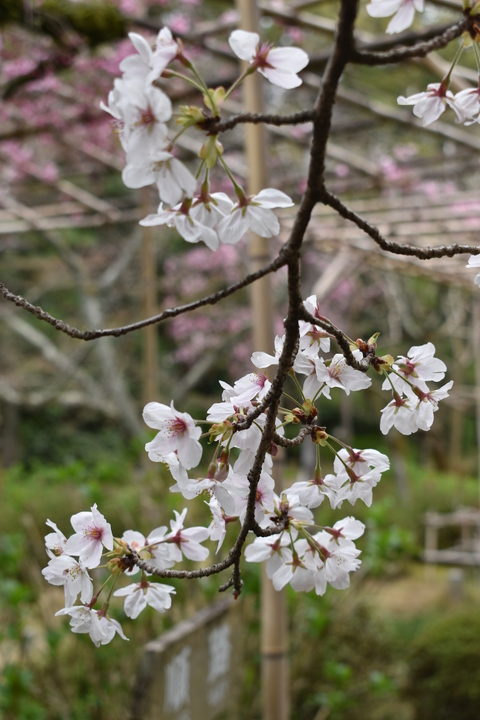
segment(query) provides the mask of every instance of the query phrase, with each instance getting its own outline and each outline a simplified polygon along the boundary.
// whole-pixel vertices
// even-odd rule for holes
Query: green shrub
[[[407,691],[415,706],[417,719],[426,720],[477,720],[480,714],[480,618],[475,608],[445,618],[432,624],[426,628],[414,643],[412,650]]]

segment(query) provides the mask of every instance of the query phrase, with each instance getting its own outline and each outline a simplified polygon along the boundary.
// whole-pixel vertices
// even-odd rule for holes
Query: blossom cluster
[[[64,589],[65,605],[56,615],[69,615],[72,632],[88,634],[96,646],[110,642],[116,634],[127,640],[120,623],[110,615],[111,598],[122,598],[125,615],[134,620],[148,605],[160,613],[170,609],[175,588],[157,580],[186,574],[173,568],[185,559],[203,564],[211,553],[206,543],[213,542],[215,554],[221,551],[231,525],[243,529],[237,542],[253,538],[243,553],[247,562],[263,562],[277,591],[289,584],[296,590],[323,594],[329,584],[338,589],[349,587],[350,575],[361,566],[356,540],[364,534],[365,525],[348,514],[331,526],[323,525],[315,513],[325,501],[335,510],[360,501],[370,507],[375,489],[390,466],[388,456],[372,448],[356,448],[331,433],[319,420],[327,414],[319,407],[337,393],[362,392],[373,384],[369,373],[382,379],[381,389],[392,395],[380,414],[380,430],[384,435],[394,428],[406,435],[431,428],[440,401],[448,396],[452,380],[434,390],[428,383],[443,381],[447,369],[430,342],[397,357],[377,354],[377,334],[366,340],[344,338],[343,353],[331,352],[330,323],[323,318],[318,300],[313,294],[304,301],[294,350],[286,335],[276,336],[273,354],[253,352],[251,371],[230,383],[220,380],[221,396],[200,421],[168,404],[152,401],[143,408],[144,422],[157,433],[145,446],[150,461],[165,464],[172,477],[171,491],[190,501],[199,498],[208,508],[205,526],[185,527],[187,508],[175,512],[169,526],[156,527],[146,535],[131,528],[114,538],[111,527],[96,505],[71,517],[73,533],[68,539],[51,520],[45,541],[49,562],[42,572],[48,582]],[[271,48],[256,34],[237,29],[229,37],[230,49],[247,65],[230,88],[208,88],[181,44],[166,27],[158,33],[153,48],[140,34],[129,34],[135,51],[121,62],[122,78],[117,78],[104,108],[114,118],[127,161],[122,176],[126,186],[137,188],[155,184],[161,201],[157,211],[141,221],[144,226],[173,226],[188,243],[204,242],[211,250],[238,242],[250,230],[267,238],[279,233],[279,222],[274,210],[292,206],[292,200],[278,189],[266,188],[249,197],[230,171],[215,130],[223,103],[247,75],[257,71],[282,89],[295,88],[302,82],[298,74],[309,60],[299,48]],[[276,489],[273,474],[273,459],[279,447],[297,446],[306,441],[314,446],[314,461],[307,480],[295,480],[288,488]],[[175,155],[175,141],[191,127],[206,133],[195,175]],[[202,94],[203,107],[180,107],[177,114],[163,89],[172,77],[189,82]],[[446,103],[457,109],[462,100],[452,97],[445,82],[431,102],[415,101],[414,112],[429,119]],[[397,30],[415,10],[424,9],[421,0],[388,0]],[[225,173],[233,188],[234,197],[211,190],[211,174],[215,169]],[[280,398],[263,370],[279,365],[287,379]],[[240,565],[240,557],[230,552],[223,566],[222,561],[201,574]],[[368,7],[381,16],[387,6],[386,0],[373,0]],[[464,100],[464,117],[473,118],[471,97]],[[172,136],[169,123],[175,117],[180,129]],[[116,587],[124,575],[130,581],[122,587]],[[207,440],[210,456],[202,464]],[[101,577],[95,588],[92,570]],[[236,593],[240,587],[231,576]]]
[[[108,614],[111,597],[123,597],[125,615],[135,619],[147,605],[162,613],[170,607],[175,588],[152,580],[152,575],[165,576],[183,558],[203,563],[210,553],[204,542],[213,541],[217,554],[223,546],[229,524],[245,524],[256,537],[245,551],[246,562],[265,562],[268,574],[277,590],[289,584],[296,590],[324,593],[328,584],[339,589],[348,587],[351,573],[360,568],[360,551],[354,543],[365,530],[363,523],[348,515],[330,527],[319,524],[314,512],[326,501],[334,509],[361,501],[370,507],[374,490],[389,467],[389,457],[373,448],[353,448],[317,422],[322,413],[317,406],[339,391],[349,394],[370,388],[369,368],[383,378],[382,389],[392,392],[392,400],[381,410],[380,429],[385,434],[394,427],[404,434],[430,429],[439,401],[448,396],[452,381],[433,391],[426,383],[442,381],[447,367],[436,355],[432,342],[410,348],[405,356],[377,355],[377,337],[352,342],[352,355],[363,371],[350,366],[343,355],[330,353],[331,336],[315,323],[322,318],[316,296],[304,300],[305,320],[298,321],[299,347],[289,374],[292,384],[281,400],[269,450],[256,470],[257,454],[267,420],[267,411],[272,384],[260,370],[282,362],[285,336],[276,337],[274,355],[256,351],[252,356],[253,371],[237,379],[232,385],[221,380],[222,398],[208,409],[205,420],[196,421],[187,413],[158,402],[148,402],[143,411],[144,422],[157,433],[144,447],[151,461],[166,464],[174,481],[170,489],[188,501],[201,497],[210,511],[207,526],[185,527],[187,508],[175,513],[169,527],[157,527],[146,536],[136,530],[126,530],[121,537],[114,538],[109,524],[94,504],[90,511],[75,513],[70,520],[75,533],[67,539],[52,521],[46,522],[53,531],[45,538],[49,562],[42,574],[52,584],[64,587],[65,607],[56,614],[69,615],[72,632],[89,634],[95,645],[106,644],[117,634],[125,638],[121,625]],[[277,445],[296,445],[304,441],[314,443],[315,461],[308,480],[299,480],[277,493],[272,471]],[[90,571],[100,567],[110,574],[95,593]],[[203,438],[215,449],[200,474],[196,471],[204,454]],[[141,573],[138,580],[115,590],[119,577]],[[258,481],[252,494],[251,479],[258,470]]]
[[[140,224],[144,226],[172,226],[189,243],[203,242],[213,251],[223,244],[235,244],[250,230],[264,237],[271,237],[278,234],[280,227],[274,209],[292,207],[293,202],[286,194],[273,188],[266,188],[249,197],[231,172],[223,155],[223,148],[216,134],[209,132],[205,124],[219,116],[222,104],[248,74],[257,70],[272,83],[284,89],[296,87],[302,82],[297,73],[308,64],[308,55],[298,47],[274,48],[261,42],[258,34],[237,29],[229,36],[229,45],[237,57],[249,63],[248,67],[230,88],[208,88],[192,61],[187,57],[181,43],[176,41],[167,27],[158,32],[153,49],[142,35],[131,32],[129,36],[136,52],[124,59],[120,65],[122,77],[116,79],[106,104],[100,104],[116,121],[120,140],[126,155],[126,164],[121,177],[128,188],[139,188],[154,184],[158,190],[160,201],[157,211],[146,216]],[[204,107],[181,106],[175,118],[181,129],[171,138],[168,125],[173,116],[172,102],[158,84],[161,77],[164,87],[170,77],[179,77],[190,83],[203,94]],[[175,143],[190,126],[208,133],[199,153],[200,163],[195,175],[174,155]],[[211,192],[210,174],[215,167],[220,167],[232,184],[235,196],[232,200],[226,192]],[[170,68],[172,64],[180,67],[181,72]]]
[[[110,642],[116,634],[127,640],[119,622],[108,615],[110,596],[124,597],[124,610],[127,617],[136,618],[148,604],[160,613],[170,608],[175,590],[173,586],[151,581],[147,572],[143,571],[139,580],[114,591],[115,585],[122,574],[129,576],[139,572],[129,558],[129,552],[134,551],[160,572],[172,566],[186,557],[192,560],[205,560],[209,551],[200,543],[209,537],[208,529],[200,527],[184,528],[186,508],[171,521],[169,530],[165,526],[154,529],[146,538],[138,531],[126,530],[121,538],[114,538],[110,525],[95,504],[90,510],[74,514],[70,520],[75,533],[68,538],[63,533],[50,519],[46,524],[54,531],[47,534],[45,538],[46,551],[50,559],[42,573],[48,582],[64,588],[65,606],[55,615],[69,615],[71,630],[76,633],[87,633],[97,647]],[[100,567],[106,568],[111,573],[96,593],[89,571]],[[106,600],[100,603],[100,598],[108,583],[110,587]],[[75,604],[79,596],[81,604]],[[106,562],[101,564],[103,554]]]

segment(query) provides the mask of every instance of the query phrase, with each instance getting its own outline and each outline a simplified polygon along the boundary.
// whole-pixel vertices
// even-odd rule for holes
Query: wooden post
[[[262,581],[261,618],[262,691],[263,720],[288,720],[289,714],[288,660],[287,616],[284,592],[275,592],[271,582],[263,572]],[[253,348],[258,351],[272,353],[274,330],[272,296],[270,276],[266,276],[252,285],[251,295]],[[264,125],[247,124],[245,144],[248,172],[248,192],[253,195],[268,186],[266,160],[266,135]],[[249,112],[263,112],[262,86],[260,76],[256,73],[246,78],[244,85],[244,109]],[[270,240],[251,234],[249,248],[250,272],[253,272],[270,260]],[[255,0],[237,0],[240,17],[239,28],[255,33],[258,29],[258,14]]]
[[[480,508],[480,362],[478,355],[480,348],[480,303],[475,292],[472,292],[472,353],[474,365],[475,391],[475,411],[476,427],[477,449],[477,466],[478,488],[478,502]]]
[[[152,228],[142,227],[141,262],[141,273],[143,289],[143,309],[144,317],[149,317],[157,313],[156,268],[156,254]],[[156,378],[157,368],[157,330],[155,325],[150,325],[143,329],[144,336],[143,357],[143,396],[144,404],[156,400],[157,386]],[[150,197],[148,192],[143,191],[141,195],[142,206],[148,209]]]

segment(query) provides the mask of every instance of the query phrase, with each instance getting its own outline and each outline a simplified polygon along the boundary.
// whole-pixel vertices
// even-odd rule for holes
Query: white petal
[[[255,55],[260,39],[259,35],[257,33],[240,30],[235,30],[230,35],[228,41],[231,48],[236,55],[241,59],[251,62]]]

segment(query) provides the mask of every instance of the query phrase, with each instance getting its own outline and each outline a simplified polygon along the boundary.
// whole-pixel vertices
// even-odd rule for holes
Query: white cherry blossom
[[[170,29],[164,26],[159,32],[156,38],[153,50],[144,37],[136,33],[129,33],[128,37],[134,46],[136,53],[128,56],[121,61],[120,66],[120,70],[128,76],[139,76],[148,83],[150,83],[157,79],[163,72],[169,63],[175,58],[178,53],[178,44],[173,38]]]
[[[65,615],[70,615],[70,626],[73,633],[88,633],[93,643],[98,647],[109,643],[117,633],[123,640],[128,640],[124,633],[120,624],[115,620],[106,616],[102,610],[95,610],[85,606],[64,607],[54,615],[56,616]]]
[[[209,507],[212,514],[212,520],[208,528],[210,540],[217,541],[216,553],[218,553],[222,545],[226,535],[226,529],[227,521],[232,518],[226,515],[224,510],[218,501],[216,497],[212,496],[210,500],[207,504]]]
[[[146,86],[141,77],[133,77],[129,79],[115,79],[114,88],[110,93],[108,99],[108,105],[101,104],[102,109],[108,112],[121,124],[120,139],[127,156],[127,161],[139,164],[146,162],[153,153],[163,149],[166,142],[167,132],[166,122],[170,120],[172,113],[171,101],[161,90],[153,86]]]
[[[170,569],[175,562],[171,552],[172,548],[170,544],[165,541],[167,530],[167,526],[161,526],[151,531],[147,537],[138,531],[130,530],[125,531],[122,536],[122,540],[133,550],[139,554],[141,558],[153,565],[159,570]],[[139,572],[136,567],[131,570],[126,570],[125,573],[131,575]]]
[[[49,583],[56,586],[63,586],[65,595],[65,605],[68,607],[73,605],[80,593],[81,603],[89,603],[93,594],[93,584],[88,572],[82,562],[78,561],[73,557],[63,553],[62,555],[52,558],[46,567],[42,569],[42,574]]]
[[[439,401],[444,399],[449,396],[449,391],[453,385],[453,381],[450,381],[438,389],[432,391],[427,388],[423,391],[419,389],[417,392],[418,402],[416,409],[417,415],[416,421],[419,429],[427,431],[431,428],[434,418],[434,414],[438,409],[438,405]]]
[[[295,372],[307,376],[303,385],[303,392],[306,398],[313,399],[325,385],[324,380],[320,380],[317,376],[317,368],[322,373],[325,363],[321,361],[315,348],[312,346],[304,350],[299,350],[295,358],[293,368]],[[329,398],[329,390],[325,386],[323,394]]]
[[[437,382],[443,379],[447,368],[444,362],[439,359],[434,357],[436,350],[434,344],[429,342],[423,345],[411,347],[406,356],[400,356],[395,360],[394,368],[405,378],[415,385],[419,384],[423,381],[433,381]],[[387,385],[388,381],[385,381],[381,389],[388,389]],[[393,382],[395,382],[395,375],[389,375]]]
[[[258,373],[250,373],[236,380],[233,386],[230,401],[233,405],[242,407],[247,403],[254,399],[261,401],[269,391],[271,384],[265,375]]]
[[[261,369],[269,367],[273,365],[278,365],[279,359],[282,352],[285,338],[283,334],[282,336],[276,336],[274,342],[274,350],[275,354],[273,355],[263,352],[258,351],[253,353],[251,357],[251,361],[256,367]]]
[[[315,508],[321,505],[325,497],[329,498],[332,507],[336,507],[336,497],[344,480],[333,474],[328,474],[324,477],[316,473],[311,479],[304,481],[296,481],[288,490],[298,495],[301,504],[309,508]]]
[[[133,583],[114,592],[113,595],[119,597],[124,597],[124,610],[126,615],[133,619],[137,618],[147,605],[152,607],[159,612],[163,612],[167,610],[171,607],[172,601],[171,595],[176,593],[175,587],[164,584],[143,580],[138,583]]]
[[[173,206],[180,202],[184,196],[192,196],[196,187],[196,180],[184,164],[177,159],[169,152],[160,149],[153,152],[151,156],[140,163],[135,157],[127,164],[122,173],[122,179],[127,188],[139,188],[156,183],[161,201]]]
[[[415,395],[409,391],[408,394],[401,396],[396,392],[390,403],[381,410],[380,430],[385,436],[393,426],[401,433],[405,435],[410,435],[418,430],[417,415],[416,410],[418,401]]]
[[[351,449],[342,448],[338,453],[334,461],[334,470],[338,473],[344,470],[344,462],[356,475],[360,476],[366,473],[370,470],[375,470],[380,473],[382,473],[390,468],[390,462],[388,456],[374,449],[363,449],[349,448]]]
[[[284,532],[270,537],[256,537],[254,541],[245,549],[245,559],[249,562],[265,562],[266,572],[270,578],[280,566],[286,557],[285,550],[290,545],[290,538],[288,534]]]
[[[293,47],[274,48],[269,45],[260,43],[260,37],[257,33],[240,30],[236,30],[231,33],[228,41],[231,48],[237,57],[250,63],[273,84],[285,89],[297,87],[303,82],[297,74],[308,64],[309,60],[307,53],[299,48]]]
[[[450,107],[454,110],[459,121],[462,122],[462,115],[457,109],[453,93],[445,87],[444,83],[432,83],[427,86],[427,90],[423,92],[417,93],[408,97],[400,96],[396,99],[399,105],[413,105],[413,114],[422,120],[422,125],[426,126],[436,121],[445,110]]]
[[[187,513],[187,507],[180,513],[174,510],[175,519],[170,522],[171,532],[166,536],[166,540],[172,544],[172,554],[176,562],[182,561],[182,554],[189,559],[197,561],[202,561],[206,559],[209,553],[208,549],[199,543],[209,538],[209,532],[207,528],[199,526],[185,529],[184,524],[185,517]]]
[[[176,453],[182,466],[187,469],[197,466],[202,456],[202,447],[199,441],[201,434],[201,429],[195,425],[193,418],[187,413],[178,412],[174,407],[172,402],[170,406],[155,402],[151,402],[146,405],[143,411],[143,419],[148,426],[159,431],[153,440],[146,444],[145,448],[149,454],[153,451],[164,456],[172,452]]]
[[[221,220],[218,226],[218,231],[222,244],[236,244],[249,230],[263,237],[271,237],[278,234],[280,230],[280,225],[278,219],[273,211],[274,208],[292,207],[294,203],[284,192],[271,188],[265,188],[255,195],[250,197],[245,196],[234,205],[230,213]]]
[[[371,384],[371,380],[366,374],[348,365],[345,358],[342,354],[338,353],[331,360],[328,365],[320,357],[316,365],[316,375],[318,380],[325,385],[321,392],[328,398],[330,397],[329,388],[340,388],[348,395],[352,391],[357,391],[368,388]],[[359,353],[354,353],[355,357],[359,357]]]
[[[386,30],[387,33],[396,33],[401,32],[410,26],[414,20],[415,11],[423,12],[424,8],[424,0],[372,0],[366,7],[368,14],[372,17],[386,17],[394,15]]]
[[[480,113],[480,86],[472,88],[467,88],[458,92],[455,96],[455,105],[462,118],[461,121],[468,125],[472,124],[479,121]]]
[[[170,227],[174,227],[177,231],[186,241],[194,244],[199,242],[203,242],[212,250],[218,249],[220,242],[218,232],[205,224],[202,223],[192,207],[192,198],[187,198],[182,203],[178,204],[172,208],[164,207],[161,202],[156,213],[148,215],[139,222],[141,226],[151,227],[161,225],[166,225]]]
[[[470,256],[467,264],[466,267],[470,268],[474,267],[475,268],[480,268],[480,254],[478,255],[472,255]],[[478,273],[475,277],[474,281],[476,285],[480,285],[480,273]]]
[[[47,555],[51,558],[57,557],[63,553],[67,538],[65,536],[59,529],[55,523],[48,519],[47,518],[46,524],[55,532],[49,533],[45,536],[45,543]]]
[[[314,349],[318,352],[329,352],[330,348],[330,336],[318,326],[302,320],[299,321],[300,343],[300,350]],[[313,317],[322,319],[320,308],[316,295],[311,295],[305,300],[303,304],[305,308]]]
[[[74,514],[71,518],[71,523],[73,528],[76,532],[67,541],[64,548],[65,553],[74,555],[78,555],[80,560],[86,568],[94,568],[99,565],[104,546],[107,550],[113,550],[113,538],[110,524],[106,520],[104,516],[99,512],[95,503],[92,507],[90,512],[85,511]]]

